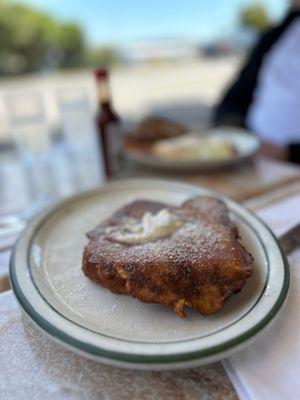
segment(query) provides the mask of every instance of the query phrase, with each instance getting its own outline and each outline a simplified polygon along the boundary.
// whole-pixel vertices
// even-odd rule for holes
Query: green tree
[[[243,10],[241,16],[241,22],[243,26],[254,29],[255,31],[260,32],[264,31],[270,24],[271,22],[269,15],[266,10],[265,7],[259,4],[253,4],[255,5],[251,5]]]
[[[62,66],[67,67],[78,66],[83,64],[85,60],[84,53],[85,55],[85,41],[81,29],[76,24],[72,23],[67,23],[61,25],[58,30],[58,39],[59,47],[62,53]]]
[[[84,57],[85,53],[85,40],[81,28],[73,23],[63,23],[54,19],[45,13],[34,10],[27,6],[0,0],[0,73],[5,74],[12,74],[36,71],[49,67],[55,68],[60,67],[69,67],[83,65],[85,61]]]

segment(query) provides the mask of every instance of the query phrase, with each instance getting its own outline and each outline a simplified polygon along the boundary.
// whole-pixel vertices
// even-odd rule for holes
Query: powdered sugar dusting
[[[172,306],[177,314],[181,317],[186,316],[183,311],[185,306],[191,307],[206,315],[219,311],[225,300],[233,293],[241,289],[250,275],[252,267],[252,258],[239,244],[236,239],[238,232],[229,219],[227,207],[222,201],[212,198],[203,196],[188,201],[179,207],[174,207],[161,203],[138,200],[124,207],[89,234],[91,240],[85,250],[83,262],[83,270],[86,275],[114,292],[121,293],[127,293],[144,302],[151,303],[157,303],[167,306]],[[107,236],[107,230],[114,229],[117,235],[128,227],[128,220],[135,219],[138,227],[147,212],[160,212],[165,209],[180,222],[176,230],[165,237],[158,236],[155,240],[139,243],[120,243]]]
[[[220,217],[224,209],[224,205],[214,202],[214,207],[219,204],[219,209],[215,209],[213,213],[209,213],[205,206],[205,197],[198,201],[197,208],[189,206],[182,208],[170,208],[171,212],[176,215],[182,224],[179,228],[167,237],[154,241],[137,245],[126,245],[107,240],[106,232],[107,228],[112,226],[116,229],[122,230],[127,223],[129,216],[124,216],[116,225],[114,219],[110,220],[98,227],[96,236],[97,238],[93,245],[93,253],[90,259],[91,262],[96,262],[103,265],[108,260],[114,264],[123,264],[137,265],[141,268],[148,265],[149,263],[157,261],[158,257],[161,263],[167,262],[177,264],[187,264],[191,265],[198,263],[202,258],[206,263],[208,259],[214,258],[218,255],[225,256],[225,247],[224,242],[231,242],[234,235],[231,226],[220,222]],[[231,256],[238,252],[235,246],[231,246],[229,249],[226,245],[226,253],[231,252]],[[135,202],[131,207],[135,209]]]

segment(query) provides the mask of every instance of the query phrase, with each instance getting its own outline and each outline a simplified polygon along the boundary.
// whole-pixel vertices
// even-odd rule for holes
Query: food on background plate
[[[227,298],[241,290],[253,272],[253,258],[238,241],[238,231],[230,219],[227,207],[221,200],[204,196],[189,200],[177,207],[158,202],[143,200],[134,201],[115,212],[112,216],[100,224],[88,234],[89,241],[84,250],[82,270],[87,277],[116,293],[130,295],[145,303],[158,303],[164,306],[173,307],[179,317],[185,318],[185,307],[193,308],[205,316],[219,311]]]
[[[132,131],[126,134],[125,139],[125,148],[130,152],[144,153],[158,159],[186,161],[191,161],[202,160],[204,161],[228,159],[237,154],[237,150],[233,143],[226,135],[215,132],[194,132],[189,128],[181,124],[162,117],[147,117]]]
[[[153,144],[151,148],[151,154],[156,157],[163,159],[176,160],[184,160],[188,161],[193,160],[217,160],[229,158],[236,154],[236,150],[233,144],[226,137],[217,135],[207,136],[209,135],[203,136],[192,134],[186,134],[184,136],[166,140],[160,140]]]
[[[149,151],[150,147],[158,140],[174,138],[184,134],[189,130],[187,127],[181,124],[162,117],[151,116],[142,120],[138,125],[135,130],[127,133],[125,137],[125,145],[127,148],[132,150]]]

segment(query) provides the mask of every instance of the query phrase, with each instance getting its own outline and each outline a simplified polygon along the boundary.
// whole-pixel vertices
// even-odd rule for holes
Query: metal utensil
[[[284,252],[287,254],[291,253],[296,247],[300,246],[300,224],[298,224],[292,228],[280,237],[279,240],[281,246]]]

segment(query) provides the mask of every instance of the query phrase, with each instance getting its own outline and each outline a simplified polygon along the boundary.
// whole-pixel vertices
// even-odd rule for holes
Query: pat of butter
[[[145,213],[140,221],[132,220],[129,221],[117,231],[111,232],[109,238],[114,241],[127,244],[144,244],[168,236],[173,233],[182,226],[182,221],[175,215],[171,213],[166,209],[163,209],[155,215],[149,212]]]

